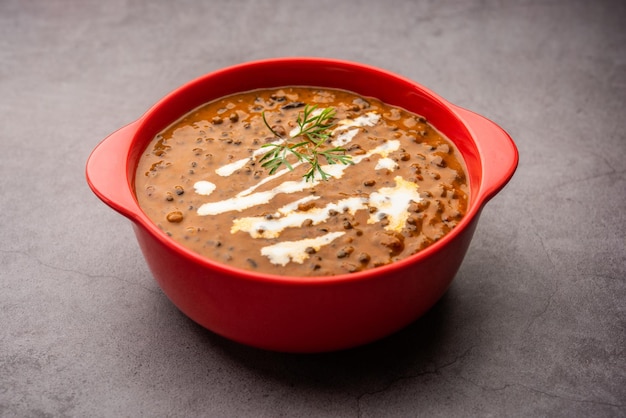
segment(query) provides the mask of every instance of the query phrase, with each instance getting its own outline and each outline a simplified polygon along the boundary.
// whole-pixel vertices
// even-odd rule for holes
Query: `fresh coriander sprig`
[[[262,167],[267,168],[270,174],[274,174],[282,165],[286,166],[290,170],[294,169],[288,158],[291,154],[299,161],[307,162],[310,166],[309,170],[303,176],[306,181],[313,180],[317,172],[324,181],[331,176],[323,170],[320,161],[320,155],[329,164],[335,164],[340,163],[345,165],[353,164],[351,156],[345,154],[346,149],[339,147],[325,148],[325,143],[331,137],[330,129],[334,126],[333,119],[336,113],[334,108],[326,108],[316,113],[317,105],[306,105],[302,113],[298,115],[296,122],[299,129],[297,133],[292,136],[284,138],[271,127],[266,119],[264,111],[262,115],[264,123],[275,136],[283,140],[282,142],[263,145],[263,147],[272,148],[261,157]],[[297,142],[290,141],[301,137],[305,140]]]

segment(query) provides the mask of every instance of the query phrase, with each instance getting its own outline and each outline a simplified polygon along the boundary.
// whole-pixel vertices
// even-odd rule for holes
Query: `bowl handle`
[[[509,181],[517,168],[519,157],[517,148],[508,133],[492,121],[471,111],[455,106],[458,114],[466,124],[475,140],[481,158],[482,170],[482,180],[478,198],[485,203],[501,190]]]
[[[136,121],[118,130],[103,140],[92,152],[88,159],[86,166],[86,175],[88,184],[94,193],[106,204],[128,218],[134,218],[138,207],[133,194],[127,168],[127,161],[133,136],[140,121]]]

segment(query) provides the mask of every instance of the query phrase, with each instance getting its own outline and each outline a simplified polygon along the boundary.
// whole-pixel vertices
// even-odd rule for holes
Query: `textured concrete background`
[[[626,416],[626,117],[626,1],[293,1],[54,1],[4,0],[0,2],[0,229],[0,416],[266,416],[557,416]],[[231,343],[199,327],[178,312],[155,284],[142,258],[128,221],[104,205],[88,190],[83,167],[91,150],[108,134],[136,118],[167,92],[201,74],[247,60],[290,55],[322,56],[353,60],[385,68],[416,80],[455,103],[493,119],[510,133],[520,149],[520,166],[512,182],[485,208],[467,258],[449,292],[426,316],[394,336],[362,348],[323,355],[288,355],[261,351]]]

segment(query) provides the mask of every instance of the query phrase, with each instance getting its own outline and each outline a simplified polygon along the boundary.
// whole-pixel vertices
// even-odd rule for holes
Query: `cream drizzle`
[[[254,158],[267,152],[267,149],[262,147],[253,151],[252,155],[250,157],[244,158],[222,166],[215,170],[217,174],[223,177],[229,176],[239,169],[243,168],[246,164],[254,159]],[[283,142],[282,140],[272,142],[269,144],[279,144]]]
[[[261,254],[267,257],[271,263],[284,266],[291,261],[301,264],[310,257],[307,248],[312,248],[317,251],[323,246],[329,244],[337,238],[345,234],[345,232],[330,232],[319,237],[309,239],[305,239],[297,241],[289,241],[281,242],[261,248]]]
[[[297,181],[287,181],[282,183],[270,190],[261,192],[247,193],[243,195],[241,193],[231,198],[220,201],[206,203],[200,206],[197,210],[197,214],[201,216],[214,215],[230,211],[241,211],[249,208],[255,206],[269,203],[276,195],[283,193],[296,193],[314,187],[322,179],[318,174],[311,182],[304,179]],[[389,153],[399,149],[401,143],[397,140],[392,140],[384,143],[363,155],[353,157],[353,163],[357,164],[364,159],[377,154],[386,159]],[[322,165],[322,169],[332,177],[337,178],[341,178],[345,170],[351,166],[342,164]]]
[[[214,171],[219,175],[225,177],[232,175],[236,171],[244,167],[248,162],[253,159],[249,157],[250,158],[241,159],[234,162],[222,166]]]
[[[308,197],[294,202],[278,210],[283,216],[274,216],[271,220],[261,216],[255,217],[246,217],[233,220],[231,231],[233,234],[239,231],[248,232],[252,238],[277,238],[283,230],[287,228],[300,227],[305,220],[311,220],[313,225],[317,225],[329,219],[331,215],[332,211],[341,212],[346,210],[353,215],[358,210],[367,209],[367,198],[353,197],[341,200],[335,203],[330,203],[322,208],[312,208],[306,211],[297,211],[298,204],[313,200]],[[315,199],[320,197],[313,196]]]
[[[366,114],[353,119],[344,119],[338,122],[339,126],[332,130],[332,134],[335,135],[342,131],[349,130],[346,132],[338,135],[335,140],[331,141],[333,146],[343,146],[350,142],[358,132],[360,127],[367,127],[376,125],[380,119],[380,115],[374,112],[369,112]],[[354,127],[358,129],[348,129]]]
[[[399,166],[397,162],[390,158],[387,157],[379,159],[375,168],[376,169],[386,169],[392,171],[394,171],[399,168]]]
[[[344,119],[338,122],[339,126],[332,131],[332,135],[345,130],[351,127],[355,127],[358,129],[353,129],[340,135],[331,143],[335,146],[342,146],[350,142],[358,132],[359,127],[374,126],[380,120],[380,115],[374,112],[368,112],[367,114],[360,116],[355,119]],[[237,170],[242,168],[250,161],[256,157],[267,152],[267,149],[261,147],[253,152],[251,157],[238,160],[222,166],[214,171],[219,175],[225,177],[232,175]],[[300,134],[301,130],[299,126],[290,132],[290,137],[292,138]],[[321,113],[324,109],[317,109],[312,113],[313,117]],[[271,144],[281,144],[283,140],[271,142]]]
[[[272,175],[265,178],[249,188],[238,193],[239,194],[235,195],[239,197],[248,195],[258,188],[264,184],[284,175],[292,171],[291,169],[285,168],[276,172]],[[292,164],[292,168],[294,169],[303,163],[301,162],[297,162]]]
[[[347,129],[351,127],[358,127],[373,126],[377,124],[381,116],[375,112],[369,112],[364,115],[362,115],[354,119],[344,119],[338,122],[338,127],[333,130],[333,134],[338,131]]]
[[[336,139],[332,141],[332,145],[336,147],[340,147],[345,145],[350,142],[351,142],[354,137],[359,131],[359,129],[351,129],[347,131],[338,135]]]
[[[305,219],[310,219],[316,225],[327,220],[331,209],[342,211],[346,209],[353,214],[357,211],[374,207],[377,211],[371,214],[368,220],[369,224],[379,222],[385,218],[389,221],[384,229],[400,232],[406,223],[409,215],[409,205],[413,202],[419,202],[421,198],[417,190],[418,184],[404,180],[401,176],[395,176],[396,186],[381,188],[377,191],[370,194],[369,199],[355,197],[342,200],[336,203],[331,203],[323,208],[314,208],[304,212],[295,212],[299,203],[311,201],[310,197],[298,200],[278,210],[284,217],[270,220],[260,217],[242,218],[234,221],[231,233],[241,231],[248,232],[252,238],[277,238],[286,227],[299,227]],[[309,258],[308,248],[313,248],[317,251],[323,245],[327,245],[337,238],[345,234],[345,232],[330,232],[319,237],[294,241],[282,242],[261,248],[261,254],[267,257],[271,263],[285,265],[291,261],[300,263]]]

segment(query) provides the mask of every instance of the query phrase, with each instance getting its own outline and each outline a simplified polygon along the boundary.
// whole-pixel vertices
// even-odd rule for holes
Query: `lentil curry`
[[[307,87],[284,87],[234,94],[208,103],[192,111],[157,135],[147,147],[138,164],[135,181],[136,196],[144,212],[170,237],[184,246],[210,259],[242,269],[281,275],[312,276],[351,273],[388,264],[420,251],[438,240],[455,227],[466,211],[469,191],[464,164],[456,147],[421,116],[348,91]],[[280,140],[276,135],[288,138],[293,135],[306,104],[321,109],[334,107],[333,126],[329,131],[328,146],[342,148],[350,159],[348,164],[320,162],[329,179],[302,177],[310,167],[296,161],[272,174],[260,162],[268,147]]]

